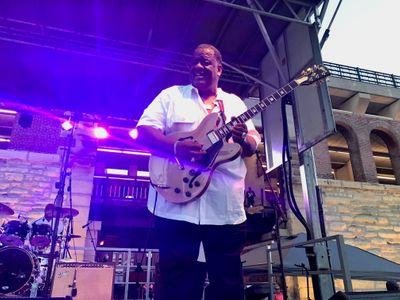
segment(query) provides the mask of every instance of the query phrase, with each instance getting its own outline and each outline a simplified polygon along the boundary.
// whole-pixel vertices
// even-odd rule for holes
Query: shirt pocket
[[[197,128],[198,124],[198,114],[195,114],[192,109],[188,109],[178,108],[171,115],[168,119],[169,127],[168,133],[182,132],[191,131]]]

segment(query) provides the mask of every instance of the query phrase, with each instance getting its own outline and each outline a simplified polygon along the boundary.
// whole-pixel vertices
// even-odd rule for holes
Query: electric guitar
[[[243,123],[247,121],[276,101],[291,92],[300,85],[309,85],[326,77],[329,76],[329,71],[322,65],[314,65],[302,71],[300,75],[289,83],[275,91],[245,112],[238,116],[233,120],[217,128],[216,125],[219,117],[219,113],[211,113],[204,118],[200,124],[195,130],[188,132],[181,132],[169,135],[177,140],[185,140],[189,139],[202,144],[206,154],[198,161],[193,162],[187,161],[180,161],[173,157],[151,155],[149,162],[150,181],[155,188],[167,201],[175,203],[186,203],[202,195],[206,190],[210,182],[212,174],[216,167],[221,164],[236,159],[241,153],[241,146],[236,143],[229,143],[225,140],[230,135],[232,127],[238,123]]]

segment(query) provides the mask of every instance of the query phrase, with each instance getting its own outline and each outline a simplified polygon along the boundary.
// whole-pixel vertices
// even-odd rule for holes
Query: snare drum
[[[40,249],[46,248],[50,245],[51,239],[52,230],[50,225],[44,223],[40,224],[32,223],[32,228],[30,242],[31,245]]]
[[[22,248],[16,247],[5,247],[0,249],[0,264],[1,268],[0,277],[0,295],[15,294],[21,294],[29,290],[36,276],[39,272],[39,263],[35,255]]]
[[[3,233],[1,234],[0,239],[1,243],[6,246],[23,246],[25,240],[28,233],[30,229],[28,223],[26,222],[21,222],[17,220],[12,220],[5,224],[4,227]]]

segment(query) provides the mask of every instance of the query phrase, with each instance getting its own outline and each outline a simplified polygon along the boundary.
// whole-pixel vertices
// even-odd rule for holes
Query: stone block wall
[[[0,224],[16,219],[20,216],[28,219],[29,224],[43,216],[45,206],[49,203],[54,203],[58,190],[55,185],[60,179],[61,166],[65,153],[63,148],[67,146],[68,131],[61,135],[60,119],[50,114],[34,114],[29,127],[23,128],[15,121],[9,150],[0,150],[0,202],[10,206],[15,211],[14,215],[2,219]],[[73,241],[77,248],[83,248],[86,244],[86,229],[81,228],[88,220],[93,183],[94,165],[96,150],[96,145],[91,137],[87,133],[88,124],[81,122],[75,130],[71,144],[71,151],[68,161],[68,167],[71,172],[71,186],[67,177],[65,182],[63,207],[69,207],[69,201],[71,197],[73,208],[78,210],[79,214],[73,219],[74,233],[82,237]],[[71,251],[72,259],[82,260],[85,254],[81,249],[75,258],[75,251]],[[72,192],[70,196],[68,191],[69,187]]]
[[[38,153],[25,151],[5,150],[0,150],[0,199],[1,203],[8,205],[15,211],[15,215],[9,218],[15,218],[19,215],[26,217],[31,221],[43,216],[44,207],[48,203],[53,203],[56,195],[55,184],[59,178],[60,162],[59,156],[56,154]]]
[[[328,234],[333,235],[339,234],[343,235],[346,243],[360,248],[400,264],[400,186],[386,185],[369,183],[332,180],[320,180],[319,182],[323,196],[325,218]]]

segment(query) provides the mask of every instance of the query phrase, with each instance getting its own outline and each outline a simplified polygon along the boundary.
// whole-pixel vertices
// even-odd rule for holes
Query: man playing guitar
[[[152,182],[155,189],[150,190],[148,200],[148,208],[155,216],[155,230],[159,240],[160,258],[160,277],[157,283],[156,298],[171,300],[201,299],[207,272],[210,285],[206,288],[207,299],[244,300],[244,289],[240,255],[245,242],[245,227],[246,215],[244,207],[244,178],[247,170],[242,158],[254,154],[260,137],[251,121],[235,122],[235,118],[247,110],[242,100],[235,95],[227,93],[217,86],[222,72],[222,58],[220,53],[213,45],[201,44],[194,51],[190,66],[190,85],[182,86],[173,86],[162,91],[145,110],[138,124],[138,142],[144,144],[154,155],[164,157],[151,163],[150,170],[159,173]],[[222,142],[213,144],[213,137],[201,121],[207,119],[211,126],[217,128],[231,121],[230,132]],[[205,263],[199,261],[199,252],[204,249]],[[202,174],[207,174],[204,180],[200,180]],[[210,145],[204,145],[210,141]]]

